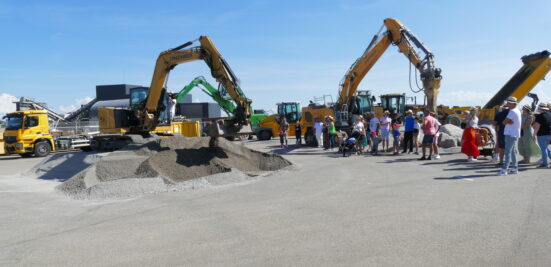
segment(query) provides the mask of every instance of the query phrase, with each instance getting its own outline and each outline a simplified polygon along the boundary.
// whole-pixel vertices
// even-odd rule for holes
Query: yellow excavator
[[[358,86],[365,76],[391,44],[396,45],[418,71],[423,85],[419,91],[424,91],[427,101],[427,108],[434,111],[437,105],[437,97],[441,79],[441,70],[435,67],[433,54],[416,36],[399,21],[391,18],[386,18],[380,30],[373,38],[366,50],[352,65],[348,70],[339,85],[338,100],[334,103],[324,103],[320,105],[316,103],[312,103],[301,110],[302,115],[300,121],[305,131],[305,139],[308,145],[314,141],[313,123],[316,117],[322,120],[326,116],[331,116],[335,118],[335,125],[338,130],[350,131],[352,123],[355,117],[373,110],[375,100],[369,91],[359,91]],[[278,118],[287,114],[278,114],[265,118],[257,130],[257,135],[262,141],[272,136],[277,136]],[[425,56],[421,57],[415,47],[421,50]],[[278,110],[287,110],[285,107],[281,108],[278,104]],[[298,112],[298,107],[296,107],[294,112]]]
[[[227,63],[208,36],[200,36],[197,40],[191,41],[172,49],[162,52],[157,58],[150,87],[133,90],[130,94],[130,108],[99,108],[99,123],[101,135],[95,137],[92,141],[92,147],[98,150],[111,150],[119,148],[138,136],[149,136],[156,128],[161,121],[166,121],[169,110],[168,95],[166,85],[170,71],[180,64],[197,60],[203,60],[211,70],[211,74],[220,84],[219,90],[222,90],[230,96],[236,105],[233,116],[229,119],[221,119],[212,121],[207,127],[206,131],[210,137],[225,136],[246,135],[251,133],[250,125],[251,107],[251,100],[245,97],[239,88],[239,81]],[[198,41],[200,45],[189,47]]]
[[[336,107],[338,112],[346,112],[349,107],[349,103],[353,100],[356,95],[358,86],[365,76],[391,44],[398,47],[400,52],[406,56],[410,62],[420,74],[422,85],[421,91],[425,92],[426,102],[426,107],[432,111],[436,111],[437,107],[437,97],[439,90],[442,77],[440,69],[435,66],[433,53],[407,28],[400,21],[390,18],[386,18],[380,30],[373,38],[371,42],[361,57],[357,59],[347,72],[340,84],[339,93],[339,97]],[[422,58],[416,48],[418,48],[424,55]],[[386,28],[385,32],[382,28]]]

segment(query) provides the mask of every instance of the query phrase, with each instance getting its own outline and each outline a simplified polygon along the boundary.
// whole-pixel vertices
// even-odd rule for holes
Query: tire
[[[80,150],[84,152],[88,152],[92,151],[92,147],[90,146],[86,146],[88,147],[83,147],[79,148],[82,149]]]
[[[313,128],[309,127],[306,132],[304,136],[304,139],[307,146],[311,146],[313,147],[318,146],[317,141],[315,137],[314,131]]]
[[[49,145],[46,141],[40,141],[42,142],[37,142],[34,147],[34,155],[37,157],[44,157],[48,155],[51,151],[50,143]]]
[[[461,118],[455,114],[451,114],[453,115],[447,116],[445,122],[447,124],[451,124],[460,127],[461,123]]]
[[[272,136],[270,132],[266,130],[261,131],[258,135],[258,140],[262,141],[266,141],[271,139]]]

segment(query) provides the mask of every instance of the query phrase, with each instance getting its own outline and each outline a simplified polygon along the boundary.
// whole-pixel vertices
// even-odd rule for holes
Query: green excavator
[[[196,87],[199,87],[202,91],[208,95],[221,107],[224,112],[230,116],[234,115],[236,107],[232,99],[227,92],[224,87],[220,85],[218,89],[217,89],[209,83],[206,80],[203,76],[199,76],[194,79],[179,92],[172,95],[172,98],[176,100],[177,103],[181,101],[188,93]],[[258,126],[261,120],[268,115],[261,110],[254,110],[254,113],[252,114],[250,119],[253,130]],[[241,89],[242,88],[236,87],[239,94],[243,96],[245,95]]]

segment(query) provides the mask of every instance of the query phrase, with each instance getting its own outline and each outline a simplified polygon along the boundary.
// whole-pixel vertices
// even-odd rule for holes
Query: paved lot
[[[328,266],[371,266],[390,265],[413,266],[501,265],[524,266],[547,266],[551,261],[551,171],[524,167],[519,175],[503,177],[492,176],[497,170],[488,160],[469,165],[461,155],[444,153],[441,161],[419,162],[414,155],[392,156],[354,156],[346,158],[311,148],[278,149],[276,139],[269,142],[253,142],[246,144],[254,148],[282,154],[296,165],[296,170],[284,171],[248,184],[217,189],[188,192],[172,192],[121,201],[74,201],[55,193],[53,188],[59,182],[14,176],[19,171],[25,171],[40,160],[0,157],[0,265],[48,265],[55,266],[114,265],[121,266],[151,265],[242,266],[293,265]]]

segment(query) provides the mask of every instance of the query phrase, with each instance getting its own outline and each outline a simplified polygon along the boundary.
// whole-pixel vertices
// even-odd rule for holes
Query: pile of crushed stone
[[[69,196],[75,198],[125,198],[137,196],[146,193],[153,193],[174,190],[182,190],[225,185],[246,182],[292,165],[289,161],[278,155],[261,152],[230,142],[223,138],[218,138],[216,147],[209,147],[210,138],[202,137],[187,138],[183,137],[171,137],[145,140],[140,144],[131,144],[120,150],[109,153],[97,154],[89,154],[83,158],[85,168],[70,177],[56,177],[61,181],[65,181],[56,189]],[[51,163],[42,166],[56,165],[45,170],[43,166],[39,173],[43,176],[54,177],[57,175],[50,172],[64,168]],[[61,158],[49,161],[65,163]]]

